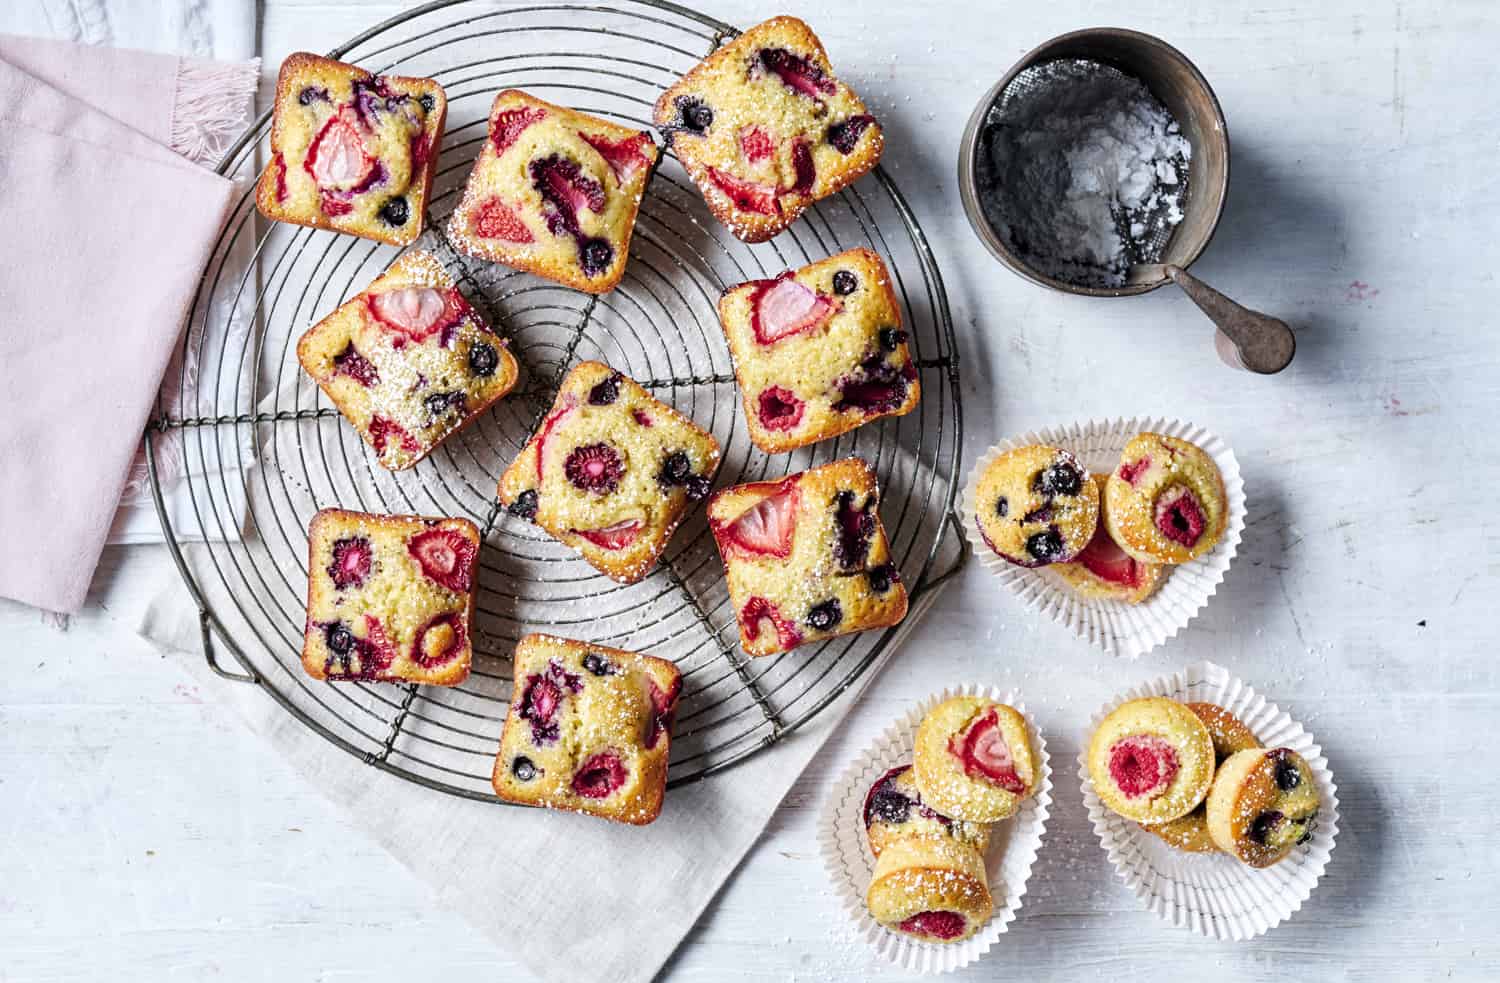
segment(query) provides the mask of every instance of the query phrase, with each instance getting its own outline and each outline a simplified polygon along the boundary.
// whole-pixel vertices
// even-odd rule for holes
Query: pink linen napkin
[[[0,135],[0,215],[5,219],[0,251],[0,487],[0,595],[64,614],[81,607],[152,403],[234,189],[231,182],[187,160],[172,148],[194,145],[193,115],[222,93],[182,84],[189,60],[176,57],[0,36]],[[211,71],[211,63],[195,62],[195,71]]]

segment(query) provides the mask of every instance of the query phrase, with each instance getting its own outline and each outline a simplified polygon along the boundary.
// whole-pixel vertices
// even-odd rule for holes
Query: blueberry
[[[1045,495],[1077,495],[1082,486],[1083,476],[1078,469],[1068,462],[1058,462],[1038,473],[1033,480],[1033,489]]]
[[[998,498],[996,505],[996,512],[999,517],[1003,517],[1007,516],[1009,510],[1008,499],[1004,495]]]
[[[858,286],[858,279],[851,271],[840,269],[833,274],[832,284],[835,294],[843,296],[851,294]]]
[[[534,763],[528,758],[524,756],[518,756],[513,760],[511,768],[513,775],[522,782],[529,782],[537,776],[538,771]]]
[[[470,346],[468,357],[468,362],[470,369],[476,376],[487,377],[493,374],[498,366],[498,354],[494,347],[484,342],[477,342]]]
[[[587,276],[597,276],[607,271],[613,260],[613,248],[606,239],[596,237],[584,240],[580,244],[580,264]]]
[[[884,328],[879,333],[879,340],[882,348],[890,353],[896,351],[900,345],[906,342],[909,336],[904,330],[893,328]]]
[[[386,223],[392,226],[405,226],[410,216],[410,210],[405,197],[393,197],[385,202],[379,212],[379,217]]]
[[[418,101],[420,105],[425,113],[431,113],[435,107],[435,102],[431,94],[425,94],[419,97]]]
[[[349,653],[355,646],[357,640],[350,630],[342,623],[332,623],[325,628],[325,641],[329,649],[336,654],[343,655]]]
[[[312,86],[307,86],[300,91],[298,98],[299,105],[307,106],[316,101],[327,101],[329,97],[327,90],[320,87]]]
[[[694,476],[685,481],[684,488],[687,498],[691,501],[697,502],[707,498],[711,491],[712,484],[709,478],[702,476]]]
[[[536,514],[538,506],[538,499],[537,490],[529,489],[520,493],[511,504],[507,507],[507,511],[514,516],[528,520],[533,519]]]
[[[701,135],[712,125],[714,114],[710,107],[699,99],[689,96],[679,96],[675,101],[677,112],[677,121],[679,128],[686,129]]]
[[[583,667],[593,675],[602,677],[613,674],[614,669],[605,657],[598,653],[590,652],[583,657],[582,662]]]
[[[1285,817],[1280,811],[1270,810],[1261,813],[1252,821],[1249,831],[1250,838],[1261,845],[1266,843],[1270,834]]]
[[[1284,791],[1289,791],[1296,788],[1301,782],[1300,770],[1289,761],[1281,760],[1276,764],[1275,779],[1277,786]]]
[[[465,402],[463,394],[459,392],[432,393],[424,398],[424,405],[431,416],[436,417],[443,415],[455,408],[462,410]]]
[[[889,823],[904,823],[909,819],[911,800],[900,792],[887,788],[880,788],[872,798],[870,810],[874,817]]]
[[[842,614],[841,607],[837,599],[830,599],[816,605],[809,610],[807,617],[807,622],[812,628],[822,631],[830,630],[842,620]]]
[[[591,405],[604,406],[614,403],[619,396],[619,375],[615,374],[593,386],[589,392],[588,401]]]
[[[685,453],[679,451],[671,454],[664,461],[657,479],[663,484],[669,486],[675,486],[683,484],[691,474],[691,461]]]
[[[1050,562],[1063,553],[1063,540],[1059,531],[1055,528],[1050,528],[1045,531],[1033,534],[1026,540],[1025,547],[1028,553],[1038,561]]]
[[[899,572],[893,564],[886,564],[872,569],[867,572],[868,581],[872,591],[877,594],[883,594],[891,588],[892,584],[900,581]]]

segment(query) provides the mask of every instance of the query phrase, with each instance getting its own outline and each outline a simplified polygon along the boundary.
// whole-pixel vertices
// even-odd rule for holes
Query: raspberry
[[[613,492],[624,474],[624,466],[618,453],[607,444],[597,443],[576,448],[570,453],[564,464],[564,471],[569,481],[581,490],[602,494]]]

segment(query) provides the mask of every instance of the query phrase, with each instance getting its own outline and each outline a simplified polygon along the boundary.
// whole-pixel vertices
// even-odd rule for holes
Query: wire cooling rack
[[[882,519],[913,601],[955,572],[966,556],[953,511],[961,442],[961,412],[952,325],[939,271],[917,221],[888,174],[880,170],[812,209],[772,242],[750,247],[732,238],[712,216],[669,150],[646,190],[623,283],[597,298],[456,253],[440,233],[483,141],[490,100],[502,88],[523,88],[542,98],[646,129],[657,94],[737,31],[730,25],[662,0],[502,5],[476,0],[437,0],[378,25],[329,53],[377,72],[436,78],[448,92],[449,118],[421,247],[440,255],[466,295],[510,341],[524,371],[518,390],[410,471],[387,473],[296,365],[295,344],[301,333],[383,271],[401,251],[356,238],[259,220],[252,184],[266,156],[271,114],[262,115],[230,149],[218,170],[243,187],[204,274],[172,376],[182,395],[165,401],[146,441],[153,493],[174,558],[200,610],[205,657],[220,676],[260,686],[313,731],[372,766],[446,793],[495,801],[488,780],[510,694],[510,653],[519,637],[536,629],[650,652],[676,661],[685,675],[668,776],[673,786],[698,779],[768,747],[814,717],[871,666],[892,642],[895,629],[841,637],[754,661],[738,650],[736,621],[701,507],[689,514],[651,575],[631,587],[606,580],[565,547],[499,507],[495,483],[546,410],[567,367],[589,357],[614,365],[713,432],[725,450],[715,486],[773,478],[857,453],[880,475]],[[767,456],[750,445],[715,305],[722,289],[858,245],[876,249],[890,265],[924,392],[917,410],[791,454]],[[315,682],[299,664],[305,612],[307,524],[316,509],[333,505],[376,512],[468,516],[483,530],[471,678],[461,687]],[[241,664],[234,670],[219,660],[225,649]]]

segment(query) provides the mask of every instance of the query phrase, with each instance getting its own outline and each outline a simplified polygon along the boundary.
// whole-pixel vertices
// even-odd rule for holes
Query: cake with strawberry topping
[[[1072,560],[1080,554],[1092,539],[1099,519],[1099,489],[1076,458],[1065,449],[1044,445],[1029,445],[1008,450],[982,465],[975,488],[975,520],[983,541],[1001,558],[1022,567],[1036,567]]]
[[[404,254],[364,290],[308,330],[300,339],[296,351],[301,365],[367,443],[382,466],[393,471],[412,467],[442,441],[472,421],[515,386],[519,368],[505,341],[495,334],[466,300],[435,255],[415,249]]]
[[[719,300],[718,310],[744,403],[749,436],[756,446],[769,453],[783,452],[842,434],[872,420],[909,413],[920,399],[920,384],[886,265],[876,253],[860,247],[769,279],[753,281],[728,289]]]
[[[1156,592],[1166,578],[1168,567],[1162,564],[1139,560],[1124,551],[1109,534],[1107,517],[1108,503],[1101,494],[1100,501],[1100,515],[1092,538],[1074,560],[1053,564],[1048,568],[1059,577],[1078,595],[1093,599],[1122,602],[1133,605],[1142,603]],[[1088,481],[1098,489],[1102,489],[1106,476],[1090,475]]]
[[[650,824],[660,814],[666,785],[672,725],[682,685],[682,674],[672,662],[655,657],[543,634],[530,634],[520,640],[514,656],[513,691],[492,776],[495,793],[506,801],[584,813],[634,825]]]
[[[1196,445],[1182,439],[1148,432],[1135,436],[1125,445],[1118,468],[1110,475],[1103,491],[1108,504],[1107,524],[1111,538],[1127,553],[1141,561],[1179,565],[1204,555],[1218,543],[1228,523],[1228,503],[1221,472],[1211,456]]]
[[[574,367],[562,381],[555,401],[524,448],[500,479],[498,494],[510,514],[534,522],[559,541],[577,550],[592,566],[621,583],[633,583],[648,575],[689,506],[708,497],[720,456],[718,441],[682,414],[654,398],[635,381],[600,362],[586,361]]]
[[[912,837],[953,838],[982,853],[989,841],[990,825],[954,819],[938,811],[924,801],[913,774],[912,766],[908,764],[889,770],[874,782],[867,793],[863,810],[863,817],[871,853],[878,858],[885,847],[894,840]]]
[[[1223,707],[1207,702],[1189,702],[1184,705],[1203,721],[1209,732],[1213,747],[1217,766],[1231,755],[1240,751],[1261,747],[1260,742],[1246,725]],[[1183,816],[1162,824],[1142,824],[1143,829],[1175,847],[1188,852],[1211,853],[1218,849],[1209,832],[1207,822],[1207,799]]]
[[[375,515],[339,509],[318,511],[309,525],[308,601],[302,659],[305,671],[313,678],[340,681],[396,681],[452,686],[468,678],[472,657],[471,625],[480,541],[478,528],[467,519]]]
[[[915,735],[913,776],[927,803],[947,815],[977,823],[993,823],[1009,817],[1034,793],[1041,776],[1026,719],[1010,706],[978,696],[958,696],[936,705],[923,719]]]
[[[447,229],[448,238],[462,253],[515,267],[590,293],[603,293],[614,289],[623,277],[632,232],[644,191],[660,152],[648,133],[543,101],[513,88],[497,94],[489,116],[488,135]]]
[[[410,244],[420,235],[446,118],[447,102],[443,88],[432,79],[374,75],[356,66],[305,52],[290,55],[281,65],[273,107],[270,161],[257,183],[256,200],[261,215],[273,220],[338,231],[395,245]]]
[[[975,848],[954,838],[908,837],[892,840],[878,856],[865,900],[870,915],[884,927],[922,942],[951,943],[970,937],[988,922],[994,910],[984,860]]]
[[[874,470],[860,458],[848,458],[777,480],[751,483],[723,489],[710,499],[708,521],[726,570],[729,595],[738,623],[742,649],[751,656],[769,655],[839,635],[899,624],[909,603],[878,515],[879,494]]]
[[[1113,709],[1100,723],[1088,741],[1087,761],[1092,787],[1104,806],[1125,818],[1140,823],[1157,824],[1180,818],[1202,803],[1214,778],[1216,759],[1212,738],[1203,720],[1184,704],[1162,696],[1130,700]]]
[[[715,216],[736,236],[746,242],[765,242],[789,226],[811,204],[846,187],[876,166],[883,149],[883,131],[855,93],[834,76],[824,46],[804,21],[781,15],[751,28],[701,62],[658,98],[653,117]]]

